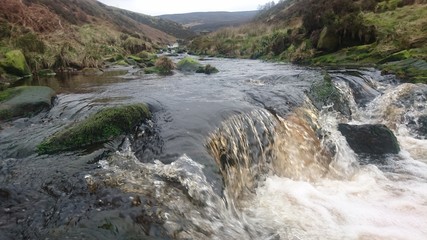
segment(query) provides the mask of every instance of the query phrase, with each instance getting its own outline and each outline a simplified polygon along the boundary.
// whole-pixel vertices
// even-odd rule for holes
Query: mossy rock
[[[323,80],[313,83],[308,93],[307,94],[309,98],[313,104],[318,110],[322,110],[324,106],[328,106],[332,105],[334,110],[341,113],[346,116],[351,117],[351,111],[348,103],[334,84],[329,74],[326,73]]]
[[[148,67],[144,68],[144,73],[147,74],[159,74],[160,72],[158,68],[157,70],[157,68],[153,66],[154,67]]]
[[[210,75],[208,74],[218,73],[219,71],[218,69],[209,64],[207,64],[207,65],[203,67],[204,66],[199,67],[196,72],[197,73],[204,73]]]
[[[324,27],[321,32],[320,35],[317,47],[319,49],[327,51],[334,51],[338,49],[339,44],[339,40],[337,34],[336,34],[334,29],[330,27]]]
[[[52,108],[52,101],[55,96],[55,91],[49,87],[39,86],[22,86],[24,87],[9,88],[4,91],[0,92],[0,120],[8,120],[12,118],[19,117],[26,117],[34,115],[43,110]]]
[[[129,58],[127,59],[130,59],[138,63],[142,63],[143,61],[143,59],[137,56],[131,55],[127,57]]]
[[[177,69],[181,71],[188,72],[195,72],[199,70],[199,68],[203,67],[198,61],[193,58],[189,57],[186,57],[182,59],[177,63]]]
[[[116,64],[122,66],[129,66],[129,64],[125,61],[127,60],[119,60],[121,61],[117,61]]]
[[[379,61],[378,63],[381,64],[389,62],[398,61],[404,60],[410,58],[411,56],[410,52],[406,50],[405,50],[392,54],[389,56]]]
[[[134,130],[137,125],[147,118],[151,117],[151,114],[148,108],[145,104],[133,104],[135,105],[130,105],[107,108],[100,111],[86,119],[63,130],[46,139],[37,146],[37,153],[42,154],[53,153],[63,151],[67,151],[87,147],[96,144],[103,143],[123,134],[129,133]]]
[[[14,75],[21,77],[30,76],[31,72],[26,61],[24,54],[19,50],[14,50],[7,52],[4,59],[0,59],[0,67],[4,69],[6,73]]]

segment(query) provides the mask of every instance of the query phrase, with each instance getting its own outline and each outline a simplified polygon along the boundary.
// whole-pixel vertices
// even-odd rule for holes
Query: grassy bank
[[[309,19],[308,12],[304,13],[284,16],[267,14],[269,20],[255,22],[242,27],[225,29],[194,39],[189,48],[192,52],[198,54],[226,57],[247,58],[294,62],[306,64],[344,66],[375,66],[387,73],[393,73],[410,82],[416,82],[427,83],[427,17],[427,3],[402,6],[388,2],[373,2],[377,5],[373,5],[369,10],[362,8],[350,9],[346,12],[335,12],[325,13],[324,18],[318,20],[321,24],[314,26],[313,19]],[[283,14],[289,8],[296,7],[292,5],[278,13]]]

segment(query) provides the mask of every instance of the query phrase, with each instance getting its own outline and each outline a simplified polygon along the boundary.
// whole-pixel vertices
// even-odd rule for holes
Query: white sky
[[[154,16],[163,14],[182,13],[195,12],[218,11],[238,11],[257,10],[259,5],[262,5],[273,0],[97,0],[103,3],[109,5]]]

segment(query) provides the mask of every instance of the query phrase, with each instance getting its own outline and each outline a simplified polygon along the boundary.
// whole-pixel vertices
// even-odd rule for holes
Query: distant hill
[[[158,17],[176,22],[181,24],[187,27],[195,32],[199,33],[203,31],[207,31],[211,32],[223,27],[234,26],[240,25],[251,21],[257,15],[258,11],[244,11],[240,12],[197,12],[181,14],[171,14],[158,16]]]
[[[108,6],[95,0],[1,0],[0,9],[0,60],[4,59],[8,51],[15,50],[21,50],[28,62],[29,66],[33,72],[46,68],[61,69],[80,69],[86,67],[99,67],[105,59],[139,53],[143,51],[153,52],[175,42],[179,39],[191,37],[194,33],[177,23],[163,19]],[[5,78],[4,69],[0,69],[0,79]]]
[[[155,17],[122,9],[111,7],[107,7],[117,14],[126,16],[140,23],[144,24],[162,31],[168,34],[181,39],[185,39],[194,36],[195,34],[193,31],[174,21],[165,18]]]

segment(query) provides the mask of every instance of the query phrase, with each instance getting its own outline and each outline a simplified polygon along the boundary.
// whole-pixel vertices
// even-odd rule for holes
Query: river
[[[56,89],[58,97],[52,109],[34,116],[3,123],[0,133],[0,239],[9,239],[427,239],[427,139],[416,131],[420,117],[427,115],[426,85],[401,84],[394,76],[383,76],[376,69],[328,69],[333,81],[347,99],[351,117],[337,113],[327,106],[318,112],[305,95],[312,83],[324,77],[321,69],[251,60],[222,59],[212,58],[202,62],[215,66],[221,72],[210,75],[182,73],[176,70],[173,76],[144,75],[134,68],[110,68],[101,75],[77,75],[36,80],[19,84],[46,85]],[[81,120],[104,107],[141,102],[148,103],[154,118],[143,123],[135,134],[89,149],[52,155],[37,155],[34,147],[45,138],[68,125]],[[342,122],[355,124],[383,123],[393,130],[401,146],[400,154],[386,155],[373,160],[368,156],[355,155],[336,126]],[[321,137],[316,129],[322,129]]]

